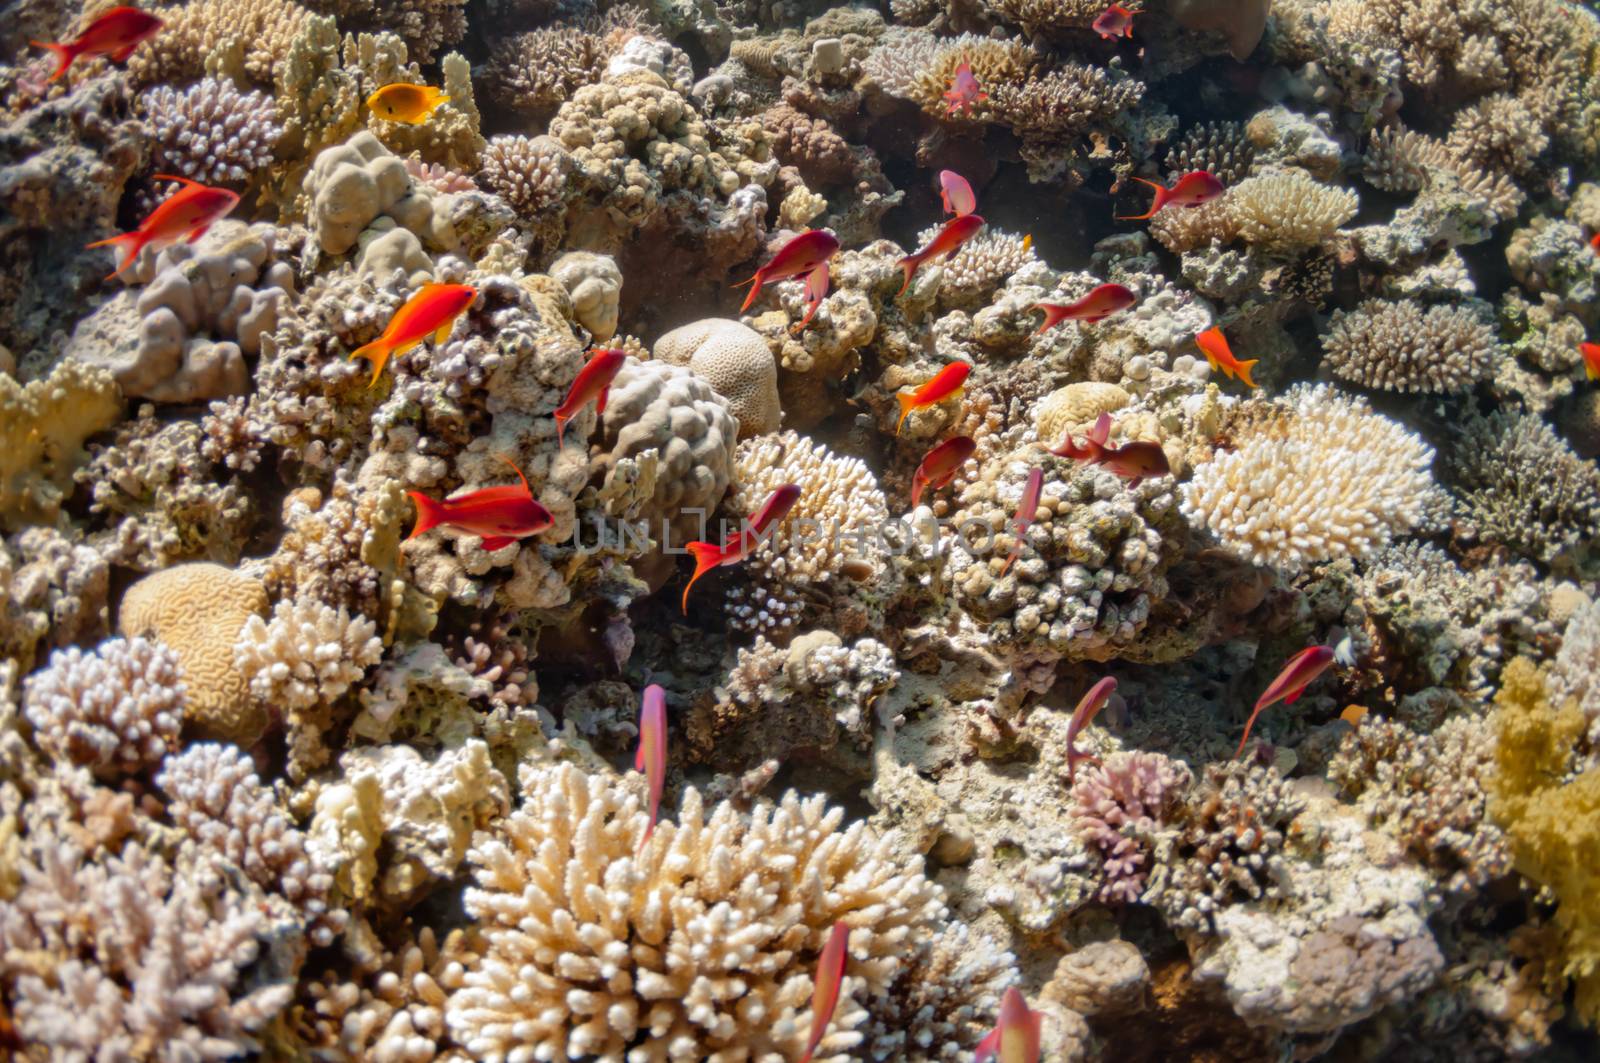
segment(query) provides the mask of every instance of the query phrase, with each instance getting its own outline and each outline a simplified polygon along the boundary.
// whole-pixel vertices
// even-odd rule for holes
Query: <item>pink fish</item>
[[[696,567],[683,593],[682,610],[687,613],[687,599],[694,583],[713,568],[739,563],[756,549],[768,527],[783,520],[799,499],[802,490],[797,484],[785,484],[774,490],[762,507],[750,520],[747,528],[729,535],[722,545],[703,542],[689,542],[686,549],[695,557]]]
[[[1310,684],[1318,678],[1334,661],[1335,650],[1327,646],[1315,645],[1303,650],[1293,656],[1258,700],[1248,721],[1235,756],[1242,753],[1254,722],[1264,708],[1280,700],[1286,705],[1293,704]]]
[[[1132,291],[1120,284],[1108,283],[1099,285],[1081,299],[1069,304],[1046,302],[1035,303],[1034,308],[1044,312],[1045,320],[1037,331],[1041,333],[1066,320],[1077,320],[1089,323],[1097,323],[1118,312],[1134,305],[1136,297]]]
[[[976,197],[970,185],[963,177],[951,170],[942,170],[939,175],[942,202],[945,212],[959,217],[972,214],[976,207]]]
[[[988,99],[988,94],[983,91],[968,62],[964,61],[958,67],[956,73],[943,97],[949,102],[948,116],[953,116],[959,111],[970,113],[975,104]]]
[[[919,504],[924,490],[930,487],[937,491],[952,481],[959,469],[975,452],[977,444],[971,437],[957,436],[946,440],[929,450],[913,475],[911,502],[913,509]]]
[[[1152,217],[1166,207],[1172,205],[1188,208],[1198,207],[1222,195],[1226,190],[1222,182],[1208,172],[1194,171],[1185,175],[1170,189],[1151,181],[1137,177],[1132,178],[1157,190],[1151,209],[1145,214],[1134,216],[1118,216],[1117,220],[1144,220]]]
[[[1043,469],[1033,468],[1030,472],[1015,517],[1015,534],[1017,541],[1001,570],[1000,576],[1004,576],[1014,562],[1019,557],[1026,540],[1026,533],[1035,518],[1042,491],[1043,479]]]
[[[899,263],[905,271],[905,278],[897,298],[907,290],[916,272],[924,262],[942,255],[947,263],[962,246],[984,227],[984,219],[976,214],[965,214],[957,217],[946,223],[938,234],[923,248],[913,254],[900,259]]]
[[[1117,687],[1117,681],[1110,676],[1100,680],[1080,699],[1069,722],[1067,739],[1068,751],[1069,783],[1074,779],[1076,763],[1081,759],[1097,763],[1097,758],[1077,751],[1075,741],[1078,734],[1090,724],[1113,695]]]
[[[1041,1056],[1042,1026],[1042,1013],[1029,1009],[1021,993],[1014,987],[1010,987],[1003,996],[996,1028],[978,1044],[974,1057],[974,1063],[1039,1063]]]
[[[1136,488],[1146,478],[1153,479],[1170,474],[1170,466],[1164,451],[1157,442],[1135,441],[1114,447],[1108,443],[1111,420],[1109,413],[1102,413],[1088,434],[1085,443],[1079,446],[1070,434],[1061,445],[1048,451],[1053,455],[1104,467],[1129,481],[1129,489]]]
[[[795,334],[803,331],[822,304],[828,292],[830,281],[829,266],[827,261],[823,261],[806,274],[804,293],[804,300],[807,310],[801,321],[796,325],[790,326],[790,333]]]
[[[843,977],[848,957],[847,947],[849,928],[843,921],[836,921],[819,958],[814,984],[812,1007],[812,1026],[807,1046],[798,1063],[808,1063],[823,1039],[839,1000]]]
[[[408,539],[414,539],[437,526],[447,525],[481,537],[483,550],[497,550],[519,539],[536,534],[551,526],[553,519],[548,510],[534,499],[526,477],[515,464],[501,456],[504,462],[518,474],[522,485],[505,485],[480,489],[439,502],[417,491],[407,492],[417,507],[417,522]]]
[[[1132,21],[1136,13],[1120,5],[1113,3],[1095,19],[1090,27],[1104,39],[1114,39],[1118,37],[1132,38]]]
[[[841,248],[838,240],[829,232],[822,230],[808,230],[787,241],[767,264],[757,270],[752,278],[734,287],[751,284],[751,289],[740,309],[741,314],[753,304],[764,284],[809,274],[820,264],[827,262]]]
[[[553,413],[558,429],[558,450],[562,445],[565,425],[591,400],[595,402],[597,415],[604,413],[610,385],[625,362],[626,353],[619,349],[599,348],[581,369],[563,402]]]
[[[666,771],[666,718],[665,691],[661,686],[652,684],[645,689],[641,709],[639,729],[640,742],[634,765],[635,770],[646,772],[650,796],[650,815],[649,824],[640,842],[638,852],[642,853],[652,834],[657,821]]]

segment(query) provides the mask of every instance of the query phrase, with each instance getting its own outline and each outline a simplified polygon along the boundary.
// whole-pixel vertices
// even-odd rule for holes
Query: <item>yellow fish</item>
[[[380,117],[391,121],[413,124],[424,124],[439,106],[451,99],[440,90],[430,86],[405,83],[396,83],[381,88],[372,94],[366,101],[368,108]]]

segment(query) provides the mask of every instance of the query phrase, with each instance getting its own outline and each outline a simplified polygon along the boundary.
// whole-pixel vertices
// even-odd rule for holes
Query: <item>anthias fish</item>
[[[1090,26],[1104,39],[1112,39],[1120,37],[1131,39],[1133,18],[1136,13],[1118,4],[1112,4],[1099,15]]]
[[[807,1045],[798,1063],[808,1063],[824,1037],[838,1003],[848,956],[848,942],[849,928],[843,921],[836,921],[831,929],[829,937],[819,957],[814,983],[812,1007],[812,1023]]]
[[[639,744],[634,765],[635,770],[646,773],[649,791],[649,821],[637,851],[642,853],[652,834],[658,819],[660,801],[663,791],[667,760],[666,741],[666,694],[661,686],[653,684],[645,689],[642,700],[639,725]]]
[[[931,379],[913,391],[897,393],[896,398],[901,410],[901,414],[895,433],[899,434],[907,417],[914,411],[935,405],[959,394],[971,370],[971,366],[963,362],[953,362],[946,366]]]
[[[829,264],[824,260],[805,275],[803,300],[806,307],[806,311],[801,321],[790,327],[790,333],[797,334],[804,330],[821,306],[827,295],[830,283]]]
[[[968,62],[963,61],[958,67],[948,90],[942,95],[949,105],[948,115],[953,116],[959,112],[969,113],[976,104],[988,99],[988,94],[983,91]]]
[[[1590,247],[1600,254],[1600,232],[1598,232],[1590,239]]]
[[[465,285],[430,283],[425,285],[395,312],[383,334],[371,342],[350,353],[350,359],[364,358],[373,364],[373,374],[368,388],[375,386],[388,360],[421,344],[431,335],[435,344],[441,344],[447,339],[457,318],[469,308],[476,298],[477,288]]]
[[[1121,284],[1107,283],[1098,286],[1081,299],[1069,304],[1046,302],[1035,303],[1034,308],[1045,313],[1045,320],[1037,331],[1041,333],[1066,320],[1076,320],[1088,323],[1097,323],[1114,314],[1133,306],[1137,300],[1133,292]]]
[[[64,43],[30,41],[31,45],[51,51],[58,63],[49,81],[61,79],[78,57],[108,57],[117,62],[125,62],[139,45],[159,32],[164,24],[160,18],[132,6],[117,6],[97,17],[72,41]]]
[[[157,206],[134,231],[89,244],[86,249],[108,246],[116,248],[119,255],[117,269],[105,279],[113,279],[132,265],[141,251],[148,246],[158,250],[184,239],[191,244],[200,239],[214,223],[229,214],[239,202],[240,196],[230,190],[203,185],[184,177],[161,174],[154,179],[181,182],[182,188]]]
[[[963,177],[951,170],[942,170],[939,175],[942,205],[945,212],[959,217],[971,214],[976,210],[976,197],[969,183]]]
[[[625,362],[626,354],[620,349],[601,348],[596,350],[579,372],[561,405],[553,413],[558,429],[558,449],[563,443],[565,425],[590,401],[595,401],[597,414],[604,413],[610,385]]]
[[[1042,492],[1044,470],[1036,467],[1030,470],[1014,519],[1014,532],[1016,543],[1003,565],[1000,574],[1002,578],[1020,555],[1026,540],[1026,533],[1035,519]]]
[[[396,83],[382,87],[370,95],[366,102],[369,109],[383,119],[408,124],[424,124],[440,106],[449,101],[450,97],[440,89],[431,86],[408,83]]]
[[[1222,371],[1227,377],[1239,379],[1249,387],[1255,388],[1251,375],[1251,369],[1258,363],[1258,359],[1240,361],[1235,357],[1227,340],[1220,327],[1214,327],[1196,335],[1196,342],[1213,368]]]
[[[828,261],[841,248],[838,240],[829,232],[822,230],[808,230],[787,241],[768,263],[757,270],[751,279],[734,286],[753,285],[740,309],[741,314],[751,306],[765,284],[809,274],[819,265]]]
[[[1580,351],[1585,366],[1588,379],[1600,379],[1600,344],[1585,342],[1580,344]]]
[[[941,230],[924,248],[898,261],[905,273],[903,285],[897,294],[897,298],[907,290],[917,270],[923,263],[942,255],[947,262],[962,246],[982,229],[985,223],[983,218],[975,214],[966,214],[955,218],[946,223]]]
[[[1014,986],[1007,989],[1003,997],[995,1029],[981,1040],[974,1053],[974,1063],[1040,1063],[1042,1035],[1042,1013],[1030,1009],[1018,989]]]
[[[1280,700],[1287,705],[1293,704],[1310,684],[1333,664],[1335,653],[1331,647],[1316,645],[1304,649],[1291,658],[1282,670],[1256,702],[1235,755],[1242,754],[1254,723],[1263,709]]]
[[[1076,747],[1076,737],[1090,725],[1115,692],[1118,684],[1114,678],[1107,676],[1098,681],[1083,695],[1070,718],[1067,737],[1069,782],[1074,779],[1076,763],[1081,760],[1096,762],[1096,758],[1078,751]]]
[[[735,564],[745,559],[758,545],[769,528],[783,520],[797,502],[802,489],[796,484],[784,484],[774,491],[760,509],[747,523],[747,527],[730,535],[721,545],[703,542],[690,542],[686,548],[696,560],[695,569],[683,592],[682,609],[686,614],[688,596],[695,582],[707,572],[717,567]]]
[[[1132,179],[1157,190],[1151,209],[1145,214],[1134,216],[1119,216],[1116,220],[1146,220],[1170,205],[1191,208],[1200,206],[1221,196],[1226,190],[1221,181],[1206,171],[1194,171],[1185,175],[1170,189],[1152,181],[1137,177]]]
[[[1058,447],[1048,450],[1053,455],[1103,467],[1128,480],[1130,489],[1138,487],[1143,480],[1156,478],[1170,474],[1170,466],[1163,449],[1159,444],[1151,441],[1133,441],[1117,446],[1108,444],[1111,422],[1110,413],[1102,413],[1087,435],[1084,444],[1078,444],[1070,434]]]
[[[952,481],[959,469],[975,452],[977,443],[970,436],[955,436],[937,445],[926,454],[914,474],[911,495],[911,504],[913,508],[919,505],[924,490],[930,488],[934,490],[941,489]]]
[[[504,485],[480,489],[438,501],[418,491],[407,492],[417,507],[417,522],[408,539],[414,539],[435,527],[448,526],[482,537],[482,549],[489,551],[497,550],[519,539],[539,533],[552,525],[552,517],[548,510],[534,499],[526,477],[518,466],[502,456],[501,460],[515,471],[521,481],[520,485]]]

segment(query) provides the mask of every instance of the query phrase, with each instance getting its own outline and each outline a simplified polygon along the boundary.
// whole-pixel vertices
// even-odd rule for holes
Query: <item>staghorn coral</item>
[[[209,185],[241,185],[252,181],[274,161],[273,148],[282,131],[273,99],[259,90],[241,94],[231,81],[207,78],[180,91],[169,85],[159,85],[140,95],[139,106],[147,117],[155,142],[151,163],[158,172],[181,175]]]
[[[1539,416],[1499,409],[1488,416],[1469,419],[1463,434],[1448,454],[1448,467],[1459,489],[1463,513],[1481,536],[1488,536],[1533,559],[1562,569],[1582,565],[1591,547],[1600,537],[1600,469],[1578,457]]]
[[[1182,511],[1190,521],[1211,531],[1227,551],[1255,563],[1294,572],[1304,565],[1343,556],[1363,557],[1421,521],[1424,501],[1434,487],[1428,471],[1434,452],[1398,423],[1372,413],[1362,401],[1339,394],[1326,386],[1298,386],[1236,440],[1237,448],[1197,467],[1193,479],[1182,487]]]
[[[783,415],[779,400],[777,367],[766,341],[755,331],[736,321],[710,318],[679,327],[661,336],[653,345],[652,356],[669,364],[685,366],[729,402],[730,410],[738,422],[741,440],[777,432]]]
[[[57,365],[48,376],[24,385],[8,374],[0,374],[0,528],[11,529],[23,524],[52,522],[59,511],[75,471],[85,455],[84,440],[114,424],[122,415],[121,391],[112,375],[103,369],[68,360]]]
[[[1425,310],[1413,301],[1364,300],[1353,312],[1335,312],[1323,341],[1325,363],[1340,377],[1369,388],[1405,392],[1451,393],[1466,390],[1493,373],[1497,354],[1496,333],[1468,307],[1433,306]]]
[[[1103,879],[1098,892],[1099,899],[1111,903],[1134,903],[1144,892],[1158,835],[1171,829],[1169,818],[1193,780],[1186,766],[1154,752],[1116,753],[1102,764],[1087,765],[1075,779],[1072,788],[1074,822],[1083,839],[1101,857]]]
[[[51,755],[106,775],[131,774],[157,762],[177,745],[184,711],[185,691],[176,654],[159,643],[137,638],[106,640],[89,655],[74,646],[52,653],[48,667],[25,680],[23,708],[39,747]]]

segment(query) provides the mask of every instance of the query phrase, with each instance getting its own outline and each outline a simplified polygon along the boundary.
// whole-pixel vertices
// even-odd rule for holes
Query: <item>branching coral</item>
[[[152,161],[158,172],[182,175],[208,185],[236,185],[252,181],[274,161],[273,148],[282,131],[277,119],[277,108],[271,97],[259,91],[240,93],[231,81],[207,78],[180,92],[168,85],[159,85],[140,96],[140,104],[148,118],[156,144]]]
[[[24,710],[40,748],[53,755],[108,775],[133,773],[155,763],[177,746],[186,695],[175,653],[159,643],[137,638],[107,640],[89,655],[73,646],[53,653],[48,667],[25,681]]]
[[[1256,156],[1256,148],[1246,135],[1244,126],[1236,122],[1209,122],[1189,128],[1169,150],[1165,160],[1169,178],[1175,180],[1192,171],[1201,170],[1214,174],[1226,187],[1232,187],[1249,176]]]
[[[187,4],[156,10],[165,23],[163,31],[146,46],[135,52],[129,63],[129,71],[137,84],[182,83],[208,74],[219,77],[239,75],[259,84],[270,84],[276,66],[287,56],[294,40],[314,16],[308,8],[290,0],[193,0]]]
[[[555,25],[501,38],[493,46],[483,77],[486,90],[501,105],[516,111],[538,117],[550,116],[582,86],[599,82],[608,62],[637,31],[637,18],[632,8],[621,6],[609,9],[604,18],[580,25]]]
[[[1428,472],[1434,453],[1416,436],[1395,422],[1373,413],[1362,401],[1342,395],[1325,386],[1300,386],[1237,439],[1237,448],[1197,467],[1194,478],[1182,488],[1182,511],[1191,521],[1212,531],[1226,550],[1255,563],[1294,571],[1306,564],[1343,556],[1363,556],[1415,526],[1423,517],[1423,506],[1434,486]]]
[[[1425,310],[1413,301],[1366,300],[1355,311],[1335,313],[1323,342],[1326,362],[1337,376],[1367,387],[1402,392],[1460,392],[1493,374],[1497,353],[1495,332],[1470,308],[1437,306]]]
[[[1072,788],[1076,824],[1086,840],[1102,857],[1104,878],[1098,892],[1101,899],[1108,902],[1134,903],[1143,895],[1159,833],[1171,830],[1171,817],[1193,777],[1182,763],[1153,752],[1117,753],[1102,764],[1082,767]]]
[[[518,213],[526,218],[563,204],[566,178],[571,166],[570,157],[560,143],[548,137],[496,136],[489,140],[483,154],[480,178],[488,188],[500,194]]]
[[[383,649],[373,621],[360,615],[353,617],[342,607],[335,608],[312,597],[278,602],[270,621],[252,614],[238,634],[234,650],[234,662],[258,699],[286,710],[302,709],[335,701],[373,665],[381,658]]]

